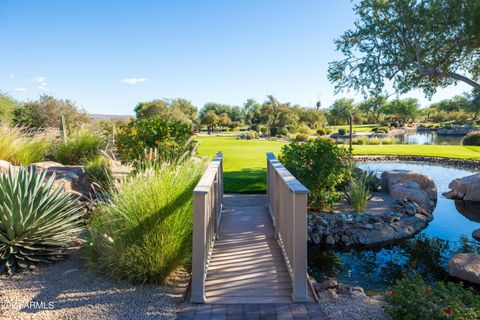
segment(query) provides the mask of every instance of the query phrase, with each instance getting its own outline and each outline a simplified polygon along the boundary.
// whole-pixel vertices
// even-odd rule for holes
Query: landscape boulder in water
[[[475,174],[461,178],[455,179],[447,186],[452,190],[443,194],[444,196],[450,199],[462,200],[469,201],[480,201],[480,174]]]
[[[450,260],[448,264],[448,271],[450,276],[466,281],[472,282],[473,283],[480,284],[480,254],[468,253],[455,254]]]
[[[435,184],[431,178],[418,172],[409,170],[390,170],[382,173],[381,177],[382,189],[388,192],[393,199],[400,201],[406,201],[416,203],[421,208],[427,212],[432,212],[436,204],[437,196],[437,189]]]

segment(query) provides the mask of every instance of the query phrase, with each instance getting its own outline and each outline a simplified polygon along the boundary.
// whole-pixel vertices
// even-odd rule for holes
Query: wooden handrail
[[[198,303],[205,303],[205,279],[214,243],[218,236],[218,227],[220,222],[223,202],[223,156],[219,152],[208,166],[204,174],[197,185],[194,190],[193,229],[192,268],[192,279],[191,302]]]
[[[287,265],[289,271],[293,289],[292,296],[293,301],[298,302],[303,302],[308,301],[307,288],[308,281],[307,274],[307,195],[311,192],[291,174],[272,153],[267,153],[267,205],[274,224],[276,238],[282,250],[284,259]]]

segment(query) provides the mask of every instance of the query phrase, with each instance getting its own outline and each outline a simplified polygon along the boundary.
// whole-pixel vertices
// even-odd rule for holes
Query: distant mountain
[[[105,120],[117,120],[124,121],[132,118],[135,116],[129,115],[117,115],[97,114],[88,114],[88,115],[93,123],[99,122]]]

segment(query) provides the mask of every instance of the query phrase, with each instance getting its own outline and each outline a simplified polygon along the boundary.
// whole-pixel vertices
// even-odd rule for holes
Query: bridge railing
[[[307,195],[311,192],[293,176],[280,162],[272,153],[267,153],[267,188],[268,208],[274,224],[276,238],[280,246],[291,277],[293,290],[292,297],[295,302],[308,301],[307,290],[308,281],[307,278]]]
[[[223,156],[219,152],[208,166],[204,174],[197,185],[194,190],[193,231],[192,266],[191,302],[198,303],[205,303],[205,279],[214,243],[218,235],[217,231],[221,216],[223,200]]]

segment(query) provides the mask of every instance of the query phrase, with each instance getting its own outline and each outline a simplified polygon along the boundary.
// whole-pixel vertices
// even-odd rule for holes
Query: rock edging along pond
[[[356,162],[388,161],[416,162],[423,162],[437,164],[439,165],[452,166],[459,168],[474,170],[480,170],[480,160],[465,159],[453,158],[449,158],[429,156],[417,156],[395,155],[358,155],[353,157]]]
[[[432,212],[434,208],[437,195],[436,186],[430,178],[417,172],[406,170],[390,170],[382,173],[382,192],[375,192],[376,201],[393,204],[384,206],[380,211],[361,214],[332,214],[324,213],[308,215],[308,242],[326,247],[346,248],[351,247],[372,247],[387,244],[413,236],[425,228],[433,218]]]

